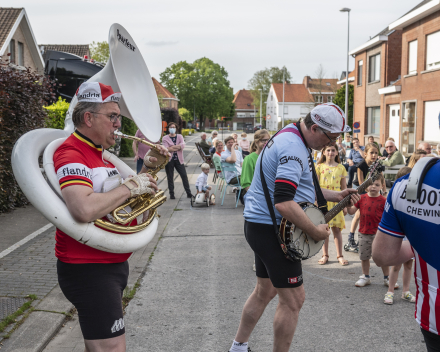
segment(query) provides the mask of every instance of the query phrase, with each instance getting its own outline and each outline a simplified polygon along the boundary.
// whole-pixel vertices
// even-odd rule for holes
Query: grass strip
[[[16,323],[18,323],[15,325],[20,325],[23,319],[22,319],[18,322],[17,322],[17,318],[26,312],[31,306],[33,302],[37,299],[36,295],[31,294],[25,297],[30,299],[28,300],[30,301],[25,302],[18,310],[4,318],[0,323],[0,333],[4,331],[9,325]],[[2,338],[9,338],[7,336],[9,336],[11,332],[10,331],[7,335]],[[27,317],[29,313],[33,310],[33,307],[27,315],[24,316]],[[15,330],[16,328],[15,326],[11,331]]]

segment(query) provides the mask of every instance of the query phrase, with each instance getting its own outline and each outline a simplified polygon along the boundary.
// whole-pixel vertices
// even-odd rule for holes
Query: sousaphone
[[[122,235],[109,232],[97,226],[95,222],[85,223],[79,223],[73,219],[63,200],[53,163],[53,155],[58,148],[74,130],[72,119],[72,113],[77,101],[75,96],[71,103],[66,117],[64,130],[50,129],[46,128],[33,130],[22,136],[15,145],[12,154],[12,164],[14,175],[23,192],[31,203],[52,223],[62,231],[81,243],[103,251],[115,253],[125,253],[132,252],[148,244],[155,235],[158,224],[155,208],[167,200],[161,192],[160,201],[156,202],[151,210],[147,226],[126,230],[131,233]],[[111,26],[109,34],[109,45],[110,57],[104,69],[88,80],[92,82],[99,82],[111,86],[116,91],[122,92],[122,98],[119,104],[121,114],[133,120],[141,131],[149,140],[156,141],[160,139],[161,133],[161,113],[155,89],[150,74],[139,49],[130,35],[121,25],[116,23]],[[127,165],[114,155],[105,150],[103,157],[114,165],[124,179],[135,172]],[[38,159],[43,154],[43,170],[40,169]]]

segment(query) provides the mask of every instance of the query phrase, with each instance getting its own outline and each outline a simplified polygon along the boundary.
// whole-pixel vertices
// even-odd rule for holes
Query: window
[[[378,55],[370,56],[369,59],[369,82],[373,82],[381,80],[380,79],[380,54],[376,54]]]
[[[359,60],[358,62],[357,79],[357,84],[358,86],[362,86],[363,72],[363,60]]]
[[[380,130],[380,107],[370,107],[372,108],[368,108],[368,134],[379,134]]]
[[[426,69],[428,70],[438,68],[440,67],[440,31],[435,33],[434,33],[427,36],[427,48]]]
[[[237,117],[241,118],[246,117],[246,114],[244,113],[237,113]]]
[[[440,100],[437,101],[429,101],[425,102],[425,107],[424,130],[424,140],[431,141],[439,141],[438,129],[433,127],[439,124],[438,118],[440,109]]]
[[[315,95],[315,103],[323,103],[323,96],[321,95]]]
[[[284,114],[288,114],[288,106],[284,106]]]
[[[256,114],[254,113],[250,113],[250,117],[252,117],[252,118],[256,116]]]
[[[415,40],[411,42],[409,42],[408,51],[408,74],[417,73],[417,54],[418,42],[419,41]]]
[[[271,95],[271,101],[273,101],[273,95]]]
[[[15,58],[15,40],[11,39],[9,46],[9,53],[11,54],[10,57],[10,63],[14,63],[14,65],[16,61]]]
[[[330,86],[330,83],[328,82],[325,84],[328,86]]]
[[[327,98],[327,102],[330,103],[332,103],[334,98],[333,96],[328,96]]]
[[[18,65],[23,66],[24,66],[24,47],[23,43],[19,42],[18,43]]]

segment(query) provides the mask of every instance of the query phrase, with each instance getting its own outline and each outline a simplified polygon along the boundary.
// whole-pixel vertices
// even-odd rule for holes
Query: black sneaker
[[[350,243],[348,251],[352,252],[357,253],[359,252],[359,248],[358,243],[353,240],[352,241],[351,243]]]
[[[170,199],[175,199],[175,198],[174,194],[170,194]]]

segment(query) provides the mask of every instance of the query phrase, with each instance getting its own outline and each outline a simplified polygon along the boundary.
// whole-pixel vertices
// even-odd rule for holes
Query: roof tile
[[[40,51],[42,48],[43,50],[42,56],[45,61],[45,55],[47,51],[48,50],[59,51],[76,55],[82,58],[86,55],[90,58],[90,52],[89,45],[87,44],[39,44]]]
[[[235,103],[235,108],[241,110],[254,110],[253,99],[252,95],[250,90],[243,89],[236,92],[234,98],[233,103]]]
[[[284,102],[313,102],[313,97],[309,93],[307,89],[304,84],[287,84],[286,82],[284,90]],[[277,99],[279,102],[283,101],[283,83],[273,83],[272,85],[274,89]]]
[[[170,92],[158,81],[153,77],[154,78],[152,78],[154,86],[156,90],[156,93],[157,95],[162,97],[163,98],[169,98],[178,100],[177,99],[171,92]]]
[[[5,41],[12,29],[23,8],[8,8],[0,7],[0,48],[4,45]]]

